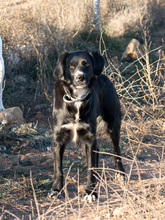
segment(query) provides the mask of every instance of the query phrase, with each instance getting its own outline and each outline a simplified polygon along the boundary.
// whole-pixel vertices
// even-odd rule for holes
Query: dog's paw
[[[48,194],[49,199],[50,198],[57,197],[60,199],[64,198],[63,197],[60,193],[59,195],[59,191],[57,191],[51,190]]]
[[[125,182],[125,175],[124,175],[120,173],[115,173],[115,180],[122,182]]]
[[[90,204],[96,201],[97,200],[97,196],[93,194],[91,195],[92,194],[88,195],[88,194],[84,196],[84,200],[85,200]]]

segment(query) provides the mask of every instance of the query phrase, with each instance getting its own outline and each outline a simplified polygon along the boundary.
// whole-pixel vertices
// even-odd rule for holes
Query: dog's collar
[[[81,102],[82,101],[89,95],[89,92],[88,92],[81,98],[77,99],[72,97],[68,94],[65,94],[63,97],[64,102],[69,103]]]

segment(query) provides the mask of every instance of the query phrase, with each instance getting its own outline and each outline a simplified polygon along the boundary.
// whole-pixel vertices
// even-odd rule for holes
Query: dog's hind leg
[[[123,177],[123,181],[124,180],[125,174],[124,175],[125,171],[122,162],[121,155],[120,146],[119,148],[120,132],[120,126],[121,122],[120,115],[115,115],[115,117],[109,114],[108,115],[108,111],[106,111],[106,115],[103,116],[104,121],[107,123],[107,133],[109,134],[112,141],[113,142],[114,150],[113,149],[115,164],[115,168],[121,175],[119,176]]]
[[[115,164],[115,169],[119,171],[121,171],[122,176],[124,177],[125,175],[124,176],[125,171],[123,166],[121,157],[121,153],[119,145],[120,134],[120,130],[118,129],[116,130],[112,129],[114,130],[110,131],[110,136],[112,140],[114,148],[113,152],[114,156]]]

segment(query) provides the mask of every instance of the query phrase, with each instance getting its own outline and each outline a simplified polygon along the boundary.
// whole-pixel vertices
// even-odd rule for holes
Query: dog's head
[[[97,52],[93,52],[86,50],[87,51],[83,51],[69,52],[71,53],[66,52],[60,55],[59,60],[58,58],[56,69],[55,67],[54,75],[55,79],[59,79],[63,80],[70,81],[71,84],[77,88],[82,87],[80,88],[86,87],[90,84],[91,78],[100,75],[103,69],[104,65],[104,60],[102,56]]]

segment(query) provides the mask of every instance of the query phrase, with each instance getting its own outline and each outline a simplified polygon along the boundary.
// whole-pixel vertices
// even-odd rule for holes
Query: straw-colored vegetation
[[[3,42],[3,53],[5,61],[6,74],[5,79],[5,86],[3,94],[5,107],[20,106],[24,112],[26,122],[22,125],[0,126],[0,219],[92,219],[150,219],[165,220],[165,157],[164,153],[165,141],[165,60],[163,46],[165,18],[164,19],[165,7],[164,1],[149,0],[143,1],[114,1],[104,0],[100,1],[101,13],[101,32],[96,32],[93,17],[93,5],[92,0],[43,0],[1,0],[0,9],[0,32]],[[65,192],[65,199],[59,200],[56,197],[53,201],[46,197],[52,183],[51,175],[53,170],[51,146],[52,130],[51,105],[52,101],[53,81],[52,75],[59,53],[65,50],[79,50],[87,48],[93,50],[99,50],[104,57],[106,62],[103,74],[107,74],[114,83],[125,113],[122,124],[120,145],[124,164],[127,174],[125,183],[115,180],[112,150],[112,145],[103,130],[98,130],[98,143],[100,150],[100,158],[99,169],[95,170],[99,177],[96,188],[99,197],[97,201],[92,204],[87,204],[83,199],[85,180],[85,173],[83,163],[83,150],[67,149],[64,156]],[[120,58],[127,44],[134,36],[142,42],[143,57],[131,63],[121,63]],[[158,49],[162,49],[159,57],[155,56]]]

